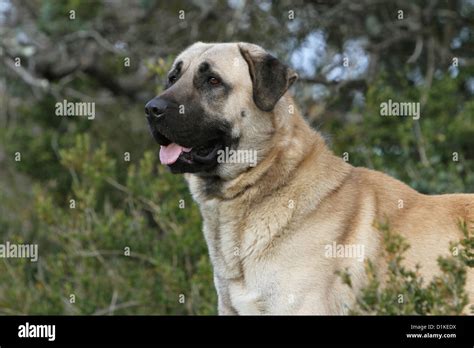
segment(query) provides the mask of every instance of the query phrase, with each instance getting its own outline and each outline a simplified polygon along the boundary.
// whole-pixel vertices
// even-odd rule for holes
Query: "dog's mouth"
[[[173,142],[167,145],[161,145],[159,156],[161,163],[169,166],[175,164],[178,160],[190,164],[198,163],[199,164],[211,164],[217,156],[218,150],[222,148],[222,144],[218,141],[213,141],[208,144],[195,147],[185,147]]]
[[[207,171],[213,168],[217,165],[218,151],[225,147],[225,142],[223,137],[216,137],[214,138],[193,146],[188,146],[191,144],[180,144],[180,140],[172,140],[164,135],[155,128],[153,132],[153,136],[160,146],[159,157],[161,163],[168,166],[173,173],[179,173],[188,172],[193,173],[198,172]]]

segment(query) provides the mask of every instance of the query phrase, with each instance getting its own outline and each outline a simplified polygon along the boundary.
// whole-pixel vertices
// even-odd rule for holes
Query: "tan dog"
[[[202,212],[204,232],[214,270],[219,314],[344,314],[353,305],[356,294],[366,281],[363,259],[371,259],[381,271],[384,267],[382,238],[374,223],[388,220],[392,230],[403,235],[411,246],[406,255],[406,265],[411,268],[419,263],[424,279],[429,280],[439,269],[436,260],[438,256],[449,254],[449,243],[463,237],[458,225],[459,218],[468,221],[470,229],[474,228],[474,195],[462,194],[427,196],[384,174],[363,168],[355,168],[330,152],[321,136],[308,125],[297,110],[287,90],[296,79],[296,74],[260,47],[245,43],[206,44],[197,42],[178,56],[170,73],[166,90],[147,104],[146,109],[152,133],[161,146],[160,159],[175,173],[185,173],[190,189]],[[336,272],[347,268],[352,276],[353,289],[342,283]],[[467,288],[472,300],[474,293],[474,274],[471,268],[468,272]],[[228,149],[248,156],[221,156]],[[335,251],[340,245],[346,250],[342,257]],[[241,160],[251,158],[253,153],[256,162]]]

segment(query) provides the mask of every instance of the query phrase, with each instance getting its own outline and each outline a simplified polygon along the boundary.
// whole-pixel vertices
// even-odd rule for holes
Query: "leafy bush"
[[[54,194],[40,185],[34,187],[35,209],[30,218],[34,225],[28,242],[39,243],[39,260],[35,263],[25,260],[2,260],[0,267],[0,309],[1,313],[58,314],[213,314],[216,310],[216,302],[207,250],[200,229],[200,221],[198,209],[192,202],[182,179],[169,173],[162,167],[156,168],[154,156],[147,151],[137,165],[129,164],[125,182],[121,183],[117,180],[115,167],[117,160],[110,157],[104,144],[93,151],[88,134],[76,137],[74,146],[60,152],[62,165],[68,170],[72,178],[71,191],[67,198],[58,202],[53,199]],[[23,240],[20,235],[12,234],[9,240],[13,243]]]
[[[451,245],[450,250],[454,252],[452,257],[439,257],[438,262],[440,269],[440,274],[436,276],[427,284],[420,275],[418,264],[415,270],[408,269],[402,264],[403,254],[409,247],[403,237],[392,232],[387,224],[379,226],[385,247],[384,256],[388,264],[387,273],[384,277],[385,281],[381,279],[374,265],[370,260],[366,260],[366,272],[368,283],[362,289],[360,294],[356,299],[356,305],[349,313],[356,315],[461,315],[468,302],[468,297],[464,289],[466,281],[466,267],[473,267],[474,231],[468,231],[467,225],[463,221],[460,225],[465,237],[456,245]],[[344,283],[352,288],[351,275],[346,271],[339,273]]]

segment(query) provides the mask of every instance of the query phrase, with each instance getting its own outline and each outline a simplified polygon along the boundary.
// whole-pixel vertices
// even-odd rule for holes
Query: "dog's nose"
[[[165,112],[169,105],[169,104],[165,99],[157,97],[155,97],[146,104],[145,108],[145,112],[148,118],[149,117],[159,117]]]

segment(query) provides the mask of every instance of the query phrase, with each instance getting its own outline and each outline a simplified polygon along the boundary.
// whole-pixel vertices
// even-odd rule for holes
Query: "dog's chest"
[[[282,282],[279,278],[278,268],[282,269],[284,265],[278,263],[278,256],[272,253],[271,262],[267,256],[267,250],[274,250],[269,247],[273,237],[281,226],[277,223],[254,218],[240,206],[240,210],[226,202],[220,202],[216,200],[201,204],[201,210],[203,217],[203,228],[215,274],[221,279],[221,287],[239,314],[256,314],[267,313],[270,303],[274,303],[276,298],[281,297]]]
[[[201,211],[203,218],[203,231],[208,246],[211,259],[215,273],[220,277],[224,279],[238,279],[243,276],[243,272],[241,256],[241,241],[240,239],[242,218],[228,213],[234,208],[230,207],[228,203],[215,200],[210,200],[200,205]]]

